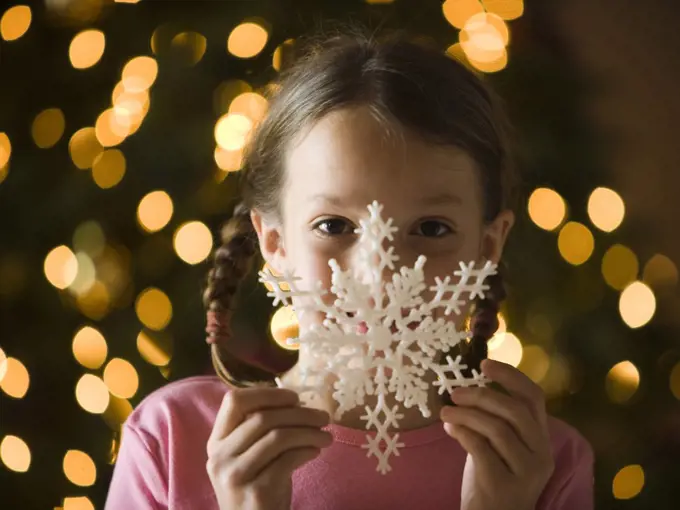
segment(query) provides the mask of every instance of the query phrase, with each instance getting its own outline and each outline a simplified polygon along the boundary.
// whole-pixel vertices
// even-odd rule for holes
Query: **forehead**
[[[398,199],[404,206],[425,196],[449,194],[459,197],[462,203],[470,202],[475,203],[479,200],[479,187],[476,166],[467,153],[453,146],[438,146],[425,141],[406,130],[393,126],[389,130],[365,107],[335,111],[323,118],[302,134],[286,152],[286,195],[297,201],[308,201],[319,195],[330,195],[350,198],[363,206],[374,200],[384,203]]]

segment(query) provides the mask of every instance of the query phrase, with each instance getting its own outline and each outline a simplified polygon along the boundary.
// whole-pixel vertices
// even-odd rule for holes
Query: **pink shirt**
[[[172,383],[151,394],[132,413],[125,424],[122,443],[109,492],[105,510],[218,510],[216,498],[206,471],[206,445],[215,417],[227,388],[216,376],[200,376]],[[293,477],[293,510],[426,509],[435,510],[459,510],[461,483],[466,453],[457,441],[447,435],[440,422],[424,428],[400,433],[400,440],[406,445],[390,462],[393,470],[385,476],[376,472],[376,458],[366,458],[364,431],[333,425],[328,427],[336,439],[321,455],[296,471]],[[551,416],[549,423],[556,468],[536,508],[542,510],[589,510],[593,508],[593,453],[587,442],[575,429]]]

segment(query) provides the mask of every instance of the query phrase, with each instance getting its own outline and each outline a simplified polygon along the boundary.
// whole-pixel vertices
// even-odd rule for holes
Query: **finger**
[[[245,484],[256,478],[265,468],[286,451],[304,448],[323,448],[329,446],[332,442],[332,437],[330,433],[322,430],[308,427],[272,429],[261,438],[245,452],[233,460],[232,479],[236,484]]]
[[[287,427],[300,427],[321,428],[329,424],[330,416],[325,411],[309,408],[295,406],[281,409],[267,409],[255,412],[250,415],[223,441],[225,445],[224,454],[231,456],[237,456],[248,450],[252,445],[272,429]]]
[[[545,396],[541,388],[528,377],[519,370],[511,365],[494,360],[486,359],[482,361],[481,367],[483,374],[492,380],[502,385],[509,393],[527,404],[531,413],[541,425],[547,428],[547,415],[545,403]]]
[[[292,477],[293,472],[319,456],[323,449],[317,448],[309,447],[307,448],[300,448],[287,451],[278,457],[263,470],[258,477],[257,481],[263,483],[263,486],[270,487],[282,476]]]
[[[278,388],[245,388],[229,390],[223,400],[215,421],[209,441],[209,445],[229,435],[245,418],[249,414],[259,409],[281,407],[287,407],[295,405],[299,400],[298,394],[290,390]]]
[[[521,439],[528,449],[534,452],[541,450],[547,433],[529,410],[526,404],[518,399],[488,388],[478,387],[461,387],[454,390],[451,396],[453,402],[459,406],[477,408],[496,416],[507,421],[512,427],[517,435]],[[443,407],[442,412],[447,409]]]
[[[447,406],[447,412],[443,412],[446,422],[454,426],[463,426],[484,437],[497,453],[512,473],[519,475],[524,472],[531,461],[531,453],[519,438],[511,426],[504,420],[486,412],[472,408]]]
[[[507,466],[494,450],[489,443],[484,437],[463,425],[455,425],[445,422],[444,427],[447,433],[459,442],[463,448],[471,455],[482,475],[486,475],[486,479],[491,480],[499,480],[501,477],[508,476],[510,472]]]

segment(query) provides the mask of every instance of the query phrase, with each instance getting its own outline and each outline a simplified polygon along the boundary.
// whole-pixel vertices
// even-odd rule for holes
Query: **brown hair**
[[[246,149],[242,174],[242,201],[221,232],[221,245],[214,254],[214,266],[209,274],[204,300],[210,318],[208,330],[214,366],[219,376],[229,385],[240,387],[272,382],[275,375],[226,353],[225,342],[229,335],[228,319],[239,283],[247,274],[257,251],[257,238],[249,216],[251,208],[276,218],[281,216],[279,196],[284,176],[284,155],[292,140],[330,112],[352,106],[365,105],[388,127],[398,125],[432,143],[456,146],[466,151],[478,165],[482,182],[485,222],[492,222],[501,211],[510,206],[514,177],[508,140],[508,123],[498,99],[476,74],[440,50],[401,34],[380,38],[353,31],[312,43],[281,76],[276,93],[271,97],[268,113],[257,128]],[[470,343],[462,347],[469,367],[479,369],[479,364],[487,355],[486,343],[498,327],[496,316],[504,294],[502,279],[499,275],[489,279],[490,288],[484,299],[475,303],[471,325],[473,336]]]

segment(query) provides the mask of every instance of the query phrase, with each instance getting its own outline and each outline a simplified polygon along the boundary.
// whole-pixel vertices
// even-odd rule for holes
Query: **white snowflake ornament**
[[[360,261],[345,272],[333,258],[328,263],[332,272],[330,294],[318,281],[314,288],[302,290],[296,284],[301,280],[291,273],[275,276],[268,270],[259,273],[261,282],[271,284],[274,305],[293,305],[298,318],[307,313],[322,314],[325,318],[321,324],[315,324],[288,343],[298,344],[304,365],[300,366],[301,384],[295,387],[285,386],[298,392],[303,402],[322,397],[326,390],[325,383],[331,377],[335,380],[332,395],[338,406],[333,419],[338,421],[346,411],[357,406],[365,406],[366,429],[375,429],[376,435],[367,434],[368,455],[378,458],[377,470],[384,474],[391,470],[389,459],[392,454],[399,456],[399,433],[390,434],[390,429],[399,429],[399,405],[388,406],[386,398],[390,394],[407,409],[417,405],[423,417],[431,416],[427,403],[430,383],[423,379],[430,370],[438,377],[433,383],[440,395],[459,386],[484,385],[488,380],[473,369],[469,378],[462,373],[467,368],[458,357],[445,356],[446,364],[438,364],[437,353],[446,353],[471,334],[456,330],[454,322],[442,317],[434,318],[439,309],[446,315],[459,314],[465,302],[484,297],[484,280],[496,272],[497,266],[489,261],[476,270],[474,262],[460,264],[460,269],[453,273],[459,280],[452,284],[450,276],[435,279],[435,285],[428,288],[424,280],[425,256],[419,256],[413,267],[402,267],[396,272],[394,264],[398,259],[392,246],[384,247],[397,230],[390,219],[384,221],[381,217],[382,206],[375,201],[367,207],[370,215],[355,231],[359,236]],[[365,404],[366,395],[375,395],[377,402],[374,408]],[[391,279],[384,277],[385,270],[392,270]],[[422,296],[426,292],[435,295],[428,299]],[[281,289],[281,283],[288,283],[288,290]]]

